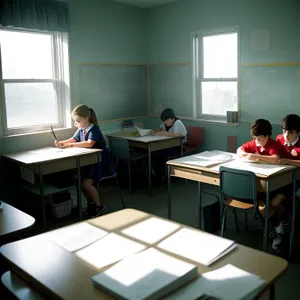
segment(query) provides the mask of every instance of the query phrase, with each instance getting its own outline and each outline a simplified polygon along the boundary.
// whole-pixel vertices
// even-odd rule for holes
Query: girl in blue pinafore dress
[[[98,192],[94,184],[94,183],[99,181],[102,177],[113,175],[116,171],[112,154],[106,146],[106,143],[102,133],[99,128],[96,116],[94,110],[82,104],[74,108],[72,112],[72,117],[74,120],[74,125],[78,128],[73,137],[67,140],[57,142],[55,140],[55,145],[60,148],[78,147],[83,148],[94,148],[103,149],[101,162],[91,165],[86,166],[82,168],[82,190],[87,199],[91,200],[96,204],[94,217],[102,215],[106,212],[106,208],[100,201]]]

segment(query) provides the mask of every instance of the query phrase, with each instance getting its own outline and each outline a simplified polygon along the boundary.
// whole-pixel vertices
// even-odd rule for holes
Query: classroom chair
[[[101,194],[117,189],[118,191],[119,197],[121,201],[122,206],[123,210],[125,207],[125,203],[119,185],[117,178],[117,173],[114,174],[109,176],[102,177],[97,183],[97,190],[99,194]],[[108,188],[104,189],[100,189],[100,183],[104,181],[109,179],[114,179],[116,184],[116,187]]]
[[[186,155],[190,155],[196,153],[197,153],[197,148],[203,143],[204,133],[204,128],[200,126],[189,126],[187,132],[188,130],[187,137],[187,141],[184,145],[184,154]]]
[[[126,162],[128,166],[128,177],[129,193],[130,195],[132,191],[131,170],[131,163],[138,160],[148,157],[148,153],[146,152],[140,152],[130,149],[129,145],[127,140],[123,139],[115,138],[110,138],[110,149],[112,153],[117,160],[116,163],[117,168],[119,160],[122,160]]]
[[[242,170],[233,169],[222,166],[220,168],[220,181],[221,199],[221,203],[223,207],[222,219],[221,224],[221,237],[224,233],[224,228],[226,221],[226,213],[228,208],[233,210],[236,228],[237,232],[239,230],[238,226],[237,211],[241,211],[245,213],[245,222],[242,222],[247,226],[255,227],[264,230],[265,203],[262,201],[257,199],[257,195],[256,176],[253,172]],[[256,218],[258,218],[260,222],[260,226],[254,224],[248,223],[248,214],[252,214]],[[273,212],[270,207],[269,218],[272,216]]]

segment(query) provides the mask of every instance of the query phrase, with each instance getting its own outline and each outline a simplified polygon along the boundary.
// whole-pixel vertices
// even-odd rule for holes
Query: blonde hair
[[[92,108],[90,108],[82,103],[74,108],[72,112],[72,116],[73,118],[76,116],[83,118],[89,118],[90,122],[96,126],[98,126],[98,123],[95,112]]]

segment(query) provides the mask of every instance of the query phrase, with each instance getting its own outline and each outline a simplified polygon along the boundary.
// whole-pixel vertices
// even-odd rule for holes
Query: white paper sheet
[[[212,263],[220,258],[227,253],[233,250],[237,246],[234,241],[223,238],[210,234],[201,231],[197,231],[185,228],[183,228],[177,232],[169,237],[158,244],[158,247],[165,250],[176,254],[200,263],[206,266],[208,266]]]
[[[171,222],[154,217],[146,220],[127,228],[121,231],[124,234],[134,238],[150,244],[155,243],[170,234],[176,230],[180,227],[179,225]]]
[[[87,247],[83,249],[76,252],[79,257],[97,268],[101,268],[108,265],[116,262],[130,255],[145,249],[145,246],[141,244],[128,239],[114,233],[111,233],[106,236],[98,241]]]
[[[47,235],[47,239],[48,239],[67,250],[67,251],[72,252],[76,251],[91,244],[105,236],[107,232],[101,229],[87,223],[81,223],[62,228],[51,232]]]
[[[152,130],[153,129],[143,129],[136,126],[135,127],[137,130],[140,136],[145,136],[151,134]]]

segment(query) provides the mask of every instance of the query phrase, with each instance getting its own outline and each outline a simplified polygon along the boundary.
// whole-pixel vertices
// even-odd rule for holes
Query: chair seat
[[[223,202],[225,202],[225,205],[243,210],[245,210],[250,209],[254,207],[254,204],[249,203],[239,200],[231,198],[229,198]],[[263,217],[265,216],[265,212],[266,204],[262,200],[258,200],[258,208],[260,213]],[[269,219],[273,214],[274,212],[270,205],[269,210]]]

